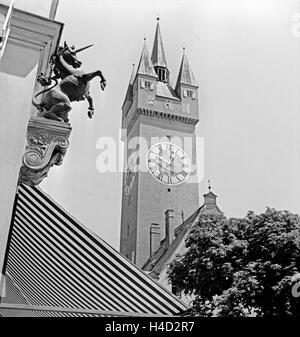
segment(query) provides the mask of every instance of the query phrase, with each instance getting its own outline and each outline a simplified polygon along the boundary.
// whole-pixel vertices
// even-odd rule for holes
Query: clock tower
[[[190,216],[199,206],[199,202],[196,163],[196,144],[195,127],[199,120],[197,84],[184,50],[175,87],[170,84],[170,75],[167,63],[158,18],[152,52],[150,56],[145,39],[139,63],[137,69],[133,70],[122,109],[122,128],[124,132],[124,141],[126,145],[125,166],[123,181],[120,246],[120,252],[141,268],[150,256],[150,231],[154,224],[160,233],[162,240],[165,236],[165,211],[173,209],[174,220],[178,226],[184,217]]]

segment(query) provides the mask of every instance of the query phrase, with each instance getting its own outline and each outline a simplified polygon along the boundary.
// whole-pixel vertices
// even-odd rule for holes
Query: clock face
[[[149,171],[154,178],[160,182],[169,185],[178,185],[184,183],[188,179],[190,172],[190,161],[186,153],[178,146],[170,142],[161,142],[151,147],[147,154],[147,166]]]
[[[134,152],[132,152],[128,158],[126,171],[125,178],[125,184],[124,191],[126,195],[129,195],[131,193],[134,183],[137,170],[137,162],[138,158],[137,153],[135,150]]]

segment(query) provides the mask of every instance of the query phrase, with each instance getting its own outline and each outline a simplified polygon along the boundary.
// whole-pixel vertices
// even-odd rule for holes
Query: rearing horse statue
[[[33,105],[43,113],[43,117],[49,119],[58,121],[69,122],[68,115],[71,109],[71,102],[87,99],[89,103],[88,115],[90,119],[94,114],[93,100],[89,93],[90,84],[89,82],[96,77],[100,77],[100,86],[103,91],[106,86],[106,81],[100,70],[86,74],[82,71],[77,69],[81,67],[82,63],[77,59],[76,54],[92,46],[92,45],[75,50],[75,46],[69,47],[65,42],[63,47],[59,47],[57,54],[53,56],[51,62],[54,73],[54,77],[46,77],[41,74],[38,79],[42,86],[49,86],[54,81],[56,81],[54,85],[41,91],[35,95],[32,101]],[[44,95],[40,103],[36,103],[36,98],[43,93]],[[62,81],[58,82],[59,78]]]

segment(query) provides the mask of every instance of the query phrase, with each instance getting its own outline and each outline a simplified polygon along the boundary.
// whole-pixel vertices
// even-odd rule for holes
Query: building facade
[[[63,28],[63,24],[53,20],[55,15],[57,4],[57,0],[29,1],[16,1],[11,5],[12,1],[0,0],[0,56],[0,91],[1,95],[0,106],[0,195],[0,269],[2,269],[12,212],[18,181],[20,168],[26,144],[27,129],[30,118],[34,116],[31,102],[33,91],[39,88],[36,81],[37,75],[41,72],[47,74],[49,70],[48,66],[50,58],[58,46]]]
[[[215,214],[222,215],[223,213],[217,205],[217,196],[211,191],[211,187],[209,185],[209,192],[204,195],[204,202],[202,206],[197,209],[182,223],[177,227],[173,216],[173,210],[167,210],[165,213],[165,226],[167,235],[162,241],[160,235],[150,233],[150,239],[154,248],[149,259],[142,268],[150,276],[165,288],[182,299],[185,303],[189,305],[192,297],[179,292],[168,279],[168,271],[170,263],[179,255],[183,255],[186,251],[185,240],[193,226],[201,226],[201,215],[208,214]]]
[[[162,237],[166,235],[164,225],[164,214],[167,209],[174,209],[175,223],[180,224],[184,215],[190,215],[199,207],[198,184],[192,179],[197,175],[196,164],[196,144],[195,127],[199,120],[198,99],[198,86],[184,51],[176,84],[172,87],[158,18],[151,57],[145,40],[137,70],[133,70],[122,109],[122,126],[126,150],[125,159],[125,172],[123,176],[122,209],[121,221],[120,252],[141,268],[151,255],[150,231],[159,232]]]

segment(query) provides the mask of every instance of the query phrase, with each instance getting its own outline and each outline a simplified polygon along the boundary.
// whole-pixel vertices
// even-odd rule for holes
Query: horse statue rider
[[[75,50],[75,46],[69,47],[65,41],[64,47],[59,47],[57,53],[51,59],[51,67],[54,73],[54,77],[46,77],[42,74],[39,75],[38,80],[41,85],[47,87],[54,81],[55,81],[54,85],[41,91],[34,96],[32,103],[42,114],[43,117],[52,120],[65,122],[69,122],[68,115],[71,109],[71,102],[75,101],[79,101],[87,99],[89,104],[88,113],[88,117],[92,118],[94,114],[93,100],[89,93],[90,84],[89,82],[96,77],[100,77],[100,86],[103,91],[106,86],[106,81],[100,70],[94,72],[86,73],[77,69],[81,67],[82,63],[77,59],[76,54],[92,46],[91,45]],[[36,103],[36,98],[43,94],[44,94],[40,103]]]

